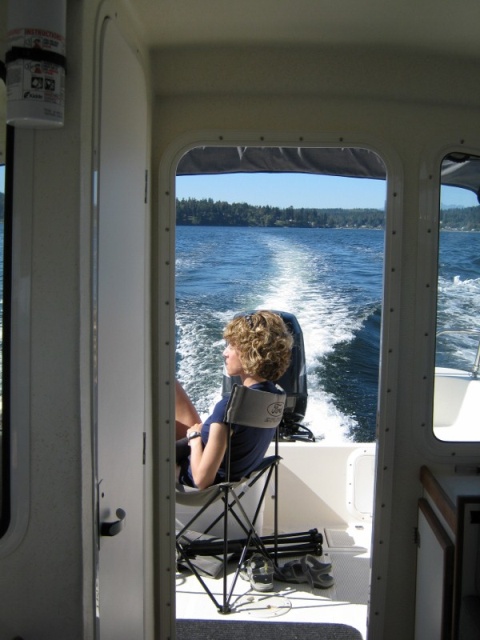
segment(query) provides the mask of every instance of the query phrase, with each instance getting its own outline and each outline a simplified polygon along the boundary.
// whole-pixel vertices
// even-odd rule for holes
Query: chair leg
[[[176,547],[180,560],[185,563],[193,574],[194,574],[213,603],[219,610],[221,609],[221,605],[220,605],[211,591],[196,568],[185,553],[181,546],[177,541]]]
[[[210,589],[189,557],[189,550],[196,545],[189,543],[184,546],[181,542],[182,537],[200,515],[212,504],[213,500],[208,503],[201,508],[176,535],[176,549],[180,560],[187,565],[190,570],[196,577],[220,613],[227,614],[231,612],[230,600],[234,589],[228,595],[228,557],[229,551],[228,528],[228,515],[230,507],[230,500],[229,498],[230,486],[226,484],[219,486],[219,491],[224,494],[221,498],[224,504],[223,514],[220,516],[224,518],[223,558],[223,587],[222,602],[219,602]]]
[[[224,504],[224,538],[223,561],[223,604],[220,613],[225,614],[229,613],[231,610],[229,603],[230,598],[227,597],[228,581],[228,551],[229,547],[228,534],[228,524],[229,502],[229,489],[228,485],[224,489],[224,494],[223,498]]]
[[[209,542],[194,541],[187,546],[182,545],[180,538],[192,525],[200,514],[210,506],[211,502],[205,505],[181,530],[177,535],[176,546],[180,560],[185,563],[199,581],[205,591],[222,615],[232,612],[231,602],[237,581],[248,553],[255,549],[264,556],[272,558],[255,527],[273,471],[277,465],[275,464],[266,468],[251,481],[249,488],[262,478],[264,483],[252,520],[247,514],[242,504],[241,499],[247,490],[242,491],[238,494],[230,484],[219,485],[223,507],[222,512],[205,531],[205,535],[223,518],[223,541],[214,542],[211,546],[214,556],[223,551],[223,585],[222,602],[217,600],[195,566],[189,558],[192,554],[205,555],[213,554],[209,550]],[[235,519],[245,534],[245,540],[230,541],[228,534],[229,515]],[[229,553],[234,549],[240,551],[240,556],[229,590],[228,585],[228,567]],[[275,522],[275,530],[274,534],[275,548],[274,563],[277,567],[277,526]]]
[[[275,465],[274,476],[274,493],[275,491],[274,500],[274,561],[276,568],[278,565],[278,501],[279,481],[278,474],[279,476],[278,468],[279,464],[278,461]]]
[[[260,473],[250,482],[247,484],[247,488],[243,490],[238,494],[237,499],[241,500],[248,490],[252,488],[256,483],[262,479],[265,481],[262,489],[254,515],[251,522],[255,525],[259,515],[273,471],[273,465]],[[223,512],[215,518],[205,531],[206,535],[224,517]],[[245,533],[249,533],[243,524],[234,511],[231,511],[231,513]],[[233,500],[228,507],[231,509],[235,503]],[[265,472],[267,474],[266,479],[264,476]]]

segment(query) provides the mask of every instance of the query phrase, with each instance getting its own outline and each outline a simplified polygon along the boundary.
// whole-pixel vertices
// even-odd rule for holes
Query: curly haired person
[[[227,343],[223,354],[227,375],[240,377],[242,384],[253,389],[275,393],[282,393],[274,384],[287,369],[290,364],[293,340],[283,319],[273,312],[262,310],[233,318],[226,326],[223,336]],[[227,445],[227,426],[223,421],[229,397],[223,397],[215,406],[211,415],[202,424],[198,414],[183,388],[177,380],[176,387],[176,424],[178,479],[180,483],[202,489],[223,481],[225,477],[225,456]],[[249,474],[263,458],[276,429],[259,429],[233,424],[232,429],[230,479],[237,480]]]

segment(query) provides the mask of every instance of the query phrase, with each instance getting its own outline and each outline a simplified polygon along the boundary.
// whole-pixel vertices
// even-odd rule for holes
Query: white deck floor
[[[370,569],[370,547],[371,527],[367,525],[360,525],[347,529],[324,529],[324,559],[332,562],[332,574],[335,580],[334,586],[329,589],[313,589],[307,584],[291,584],[275,581],[273,593],[259,593],[251,589],[250,583],[239,578],[236,584],[231,604],[232,612],[227,615],[220,614],[213,603],[203,590],[197,579],[188,572],[177,573],[176,608],[178,619],[273,621],[280,619],[284,622],[336,623],[349,625],[365,638],[366,632]],[[205,580],[213,593],[221,600],[223,582],[221,574],[218,578]],[[292,558],[286,558],[279,561],[279,565]]]

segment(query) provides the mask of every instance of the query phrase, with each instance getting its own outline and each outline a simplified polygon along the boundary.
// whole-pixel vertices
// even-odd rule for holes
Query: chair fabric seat
[[[219,483],[202,490],[178,483],[176,483],[176,502],[183,505],[190,506],[201,506],[208,502],[211,497],[217,492],[219,499],[222,495],[218,488],[228,485],[232,488],[237,488],[243,484],[247,483],[259,473],[266,469],[276,462],[281,460],[281,456],[276,455],[266,456],[256,468],[247,476],[237,481],[226,483],[228,482]]]

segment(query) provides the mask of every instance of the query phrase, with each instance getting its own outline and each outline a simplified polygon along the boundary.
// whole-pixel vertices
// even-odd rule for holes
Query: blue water
[[[277,309],[295,314],[302,328],[306,350],[309,399],[304,423],[312,429],[316,436],[332,443],[349,440],[374,441],[378,378],[384,235],[380,230],[261,228],[177,227],[176,295],[177,373],[202,415],[207,413],[221,389],[223,352],[222,330],[226,322],[238,311],[259,308]],[[440,321],[451,325],[461,315],[463,324],[478,327],[477,311],[480,303],[480,233],[442,233],[442,246],[440,280]],[[469,339],[464,337],[454,347],[455,356],[462,362]]]
[[[445,232],[440,235],[439,283],[438,292],[437,331],[445,329],[475,330],[480,332],[480,233],[469,233]],[[436,366],[447,366],[471,370],[475,358],[478,336],[457,335],[441,336],[437,337]]]

